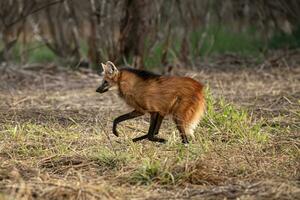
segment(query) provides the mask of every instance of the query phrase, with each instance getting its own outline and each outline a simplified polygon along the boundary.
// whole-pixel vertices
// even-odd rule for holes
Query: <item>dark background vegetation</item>
[[[300,2],[296,0],[252,0],[228,0],[224,1],[212,0],[188,0],[184,1],[176,0],[88,0],[84,1],[78,0],[1,0],[0,5],[0,62],[17,62],[26,63],[55,62],[70,66],[94,66],[107,60],[111,60],[120,63],[130,64],[138,68],[182,65],[193,67],[211,55],[230,54],[255,57],[259,61],[274,50],[281,49],[288,50],[297,48],[300,44]]]

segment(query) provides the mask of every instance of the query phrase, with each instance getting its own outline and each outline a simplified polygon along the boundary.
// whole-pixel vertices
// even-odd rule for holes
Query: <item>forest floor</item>
[[[50,64],[44,66],[0,67],[0,199],[238,199],[300,199],[300,67],[287,65],[281,60],[277,67],[272,61],[246,68],[239,63],[221,63],[224,67],[201,67],[197,70],[187,70],[178,74],[191,76],[207,85],[208,110],[206,116],[196,129],[196,139],[187,146],[181,145],[179,136],[172,121],[168,118],[163,123],[160,135],[169,141],[165,144],[161,144],[144,141],[132,144],[131,139],[146,132],[149,124],[149,116],[145,116],[119,124],[120,137],[116,137],[111,133],[112,119],[131,110],[112,92],[100,94],[94,91],[100,83],[100,77],[90,70],[69,71]]]

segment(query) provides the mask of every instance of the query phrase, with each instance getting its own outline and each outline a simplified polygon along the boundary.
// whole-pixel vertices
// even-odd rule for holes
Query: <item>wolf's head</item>
[[[117,84],[119,76],[119,71],[116,67],[111,61],[107,61],[106,64],[101,63],[103,69],[103,73],[104,77],[102,82],[100,86],[97,88],[96,92],[103,93],[113,88],[117,87]]]

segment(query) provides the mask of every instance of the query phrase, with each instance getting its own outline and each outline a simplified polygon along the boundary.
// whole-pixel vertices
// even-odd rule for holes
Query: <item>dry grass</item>
[[[72,72],[49,66],[42,70],[11,68],[1,68],[0,105],[0,199],[171,199],[298,199],[300,195],[300,172],[299,168],[300,154],[300,87],[300,67],[291,68],[281,67],[264,69],[258,68],[241,68],[234,70],[225,70],[207,69],[197,72],[191,72],[197,79],[202,80],[209,88],[207,98],[209,103],[206,117],[197,128],[197,137],[188,147],[182,146],[174,125],[170,120],[164,121],[161,131],[161,136],[169,140],[165,145],[145,141],[138,143],[132,143],[131,138],[146,132],[149,120],[147,116],[126,122],[118,127],[122,137],[116,138],[111,133],[112,119],[129,110],[116,94],[110,93],[100,95],[94,92],[99,83],[98,77],[89,71]]]

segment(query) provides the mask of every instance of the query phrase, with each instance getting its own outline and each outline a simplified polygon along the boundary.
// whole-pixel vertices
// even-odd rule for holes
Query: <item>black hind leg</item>
[[[131,141],[135,142],[148,138],[148,134],[138,137],[135,138]]]
[[[148,138],[150,141],[162,143],[166,143],[168,141],[165,139],[161,138],[153,136],[154,137],[150,137]]]
[[[144,139],[149,138],[149,135],[153,134],[154,129],[155,127],[156,121],[156,117],[155,113],[151,113],[150,124],[150,128],[149,126],[148,132],[147,134],[139,137],[134,138],[133,141],[134,142],[136,142]]]
[[[184,127],[182,122],[180,121],[182,120],[174,119],[174,121],[176,125],[178,130],[179,130],[182,141],[183,144],[187,144],[189,143],[188,140],[186,133],[186,131]]]
[[[166,140],[162,138],[160,138],[156,136],[159,132],[160,127],[162,123],[162,121],[164,117],[162,116],[158,113],[157,112],[156,118],[156,122],[155,127],[153,131],[153,134],[151,135],[149,135],[149,140],[155,142],[166,143],[167,140]]]
[[[162,116],[158,113],[157,114],[157,119],[156,117],[157,122],[156,120],[156,125],[154,129],[154,135],[157,135],[159,132],[162,122],[164,117]]]
[[[147,134],[133,139],[133,142],[135,142],[148,138],[150,141],[157,142],[165,143],[166,141],[167,140],[160,138],[154,136],[157,134],[158,134],[161,123],[163,119],[163,117],[157,113],[151,113],[150,126]]]

